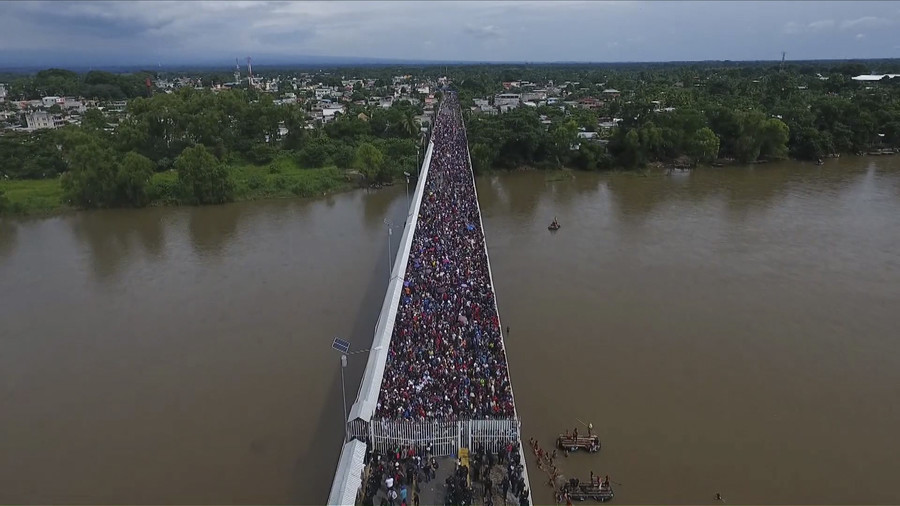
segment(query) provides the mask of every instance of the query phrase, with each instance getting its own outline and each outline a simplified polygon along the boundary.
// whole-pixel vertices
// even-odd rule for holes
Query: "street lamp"
[[[348,428],[348,417],[345,388],[344,369],[346,368],[348,360],[348,355],[380,350],[383,347],[378,347],[371,349],[358,350],[351,352],[349,351],[350,345],[348,341],[338,338],[333,338],[332,348],[338,351],[341,355],[340,359],[341,365],[341,383],[343,407],[344,440],[345,444],[349,439]]]
[[[403,173],[406,178],[406,195],[407,201],[408,215],[412,212],[409,210],[410,206],[409,193],[409,187],[408,189],[410,178],[410,173],[404,171]]]
[[[340,362],[341,360],[341,386],[342,392],[343,408],[344,442],[346,442],[348,438],[347,426],[348,418],[345,389],[344,369],[346,368],[347,362],[347,353],[349,350],[350,343],[335,337],[332,346],[333,348],[341,353]]]
[[[386,218],[382,220],[386,226],[387,225],[389,234],[388,241],[388,255],[389,277],[392,269],[392,250],[391,243],[392,231],[395,226],[392,221]]]

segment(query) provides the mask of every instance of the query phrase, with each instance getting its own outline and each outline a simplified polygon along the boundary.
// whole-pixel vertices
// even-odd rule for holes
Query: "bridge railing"
[[[460,447],[474,448],[478,445],[495,452],[511,441],[520,441],[520,421],[514,418],[510,419],[425,420],[419,421],[374,419],[364,427],[362,423],[355,428],[359,432],[365,430],[373,448],[381,452],[389,452],[401,447],[417,446],[423,447],[429,444],[432,448],[432,454],[438,457],[456,456]],[[354,436],[362,439],[364,435]]]

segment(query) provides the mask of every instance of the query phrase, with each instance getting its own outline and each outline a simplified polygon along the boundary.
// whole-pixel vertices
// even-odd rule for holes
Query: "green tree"
[[[578,128],[577,123],[573,120],[559,123],[555,125],[551,132],[551,137],[554,149],[555,159],[557,167],[561,167],[567,159],[573,145],[576,141],[578,132]]]
[[[419,124],[415,117],[414,111],[408,110],[403,113],[399,121],[398,129],[405,137],[416,138],[419,132]]]
[[[824,156],[828,150],[828,141],[820,131],[811,127],[806,127],[797,132],[792,151],[795,157],[808,160],[815,160]]]
[[[190,202],[202,204],[214,204],[227,202],[233,200],[234,184],[226,168],[207,149],[203,144],[191,147],[185,148],[175,161],[174,165],[178,175],[178,180],[184,194]]]
[[[360,171],[367,180],[372,181],[383,181],[385,173],[383,169],[384,165],[384,155],[377,147],[370,143],[362,143],[357,149],[354,163],[354,167]]]
[[[95,138],[84,143],[74,146],[67,158],[69,170],[63,175],[61,182],[65,198],[76,205],[89,208],[102,207],[107,207],[115,203],[117,199],[117,166],[114,153],[110,148],[102,146]]]
[[[718,157],[719,145],[719,139],[711,129],[707,127],[703,127],[696,131],[690,139],[689,144],[688,154],[698,160],[707,163],[713,162]]]
[[[107,121],[102,111],[98,109],[93,108],[87,110],[82,117],[81,124],[82,127],[87,129],[99,131],[105,129],[107,125]]]
[[[790,138],[790,134],[788,126],[780,120],[775,118],[770,118],[763,123],[760,133],[760,155],[768,159],[781,159],[786,157],[788,152],[787,143]]]
[[[477,174],[490,170],[493,166],[496,155],[491,147],[482,143],[477,143],[472,146],[470,154],[472,158],[473,172]]]
[[[123,206],[142,207],[149,203],[147,191],[154,169],[155,165],[149,158],[134,152],[129,152],[123,158],[118,167],[116,181],[117,187],[115,204]]]

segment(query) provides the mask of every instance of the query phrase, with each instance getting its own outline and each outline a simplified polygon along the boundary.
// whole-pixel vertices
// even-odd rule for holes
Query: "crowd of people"
[[[418,488],[421,483],[426,483],[434,479],[439,464],[431,452],[430,446],[418,447],[420,446],[398,447],[391,451],[383,454],[367,445],[366,462],[368,469],[368,478],[364,488],[362,505],[367,506],[374,506],[376,497],[382,497],[379,505],[394,506],[419,506]]]
[[[468,465],[457,459],[452,470],[445,470],[444,490],[433,497],[426,496],[421,502],[428,503],[443,499],[443,504],[460,505],[483,504],[487,506],[510,504],[528,505],[529,494],[524,477],[524,464],[517,441],[511,440],[498,445],[497,451],[488,450],[481,445],[475,445]],[[440,466],[429,445],[400,446],[383,453],[373,449],[369,445],[366,453],[367,477],[362,496],[362,506],[420,506],[420,495],[423,491],[422,486],[435,479]],[[445,465],[453,466],[452,460],[442,459]]]
[[[472,456],[473,483],[481,485],[482,497],[482,504],[489,506],[512,503],[517,503],[521,506],[527,506],[529,502],[529,494],[524,474],[524,465],[518,443],[514,441],[510,441],[500,446],[497,452],[486,451],[481,445],[476,446]],[[510,493],[514,496],[515,501],[509,501]],[[495,501],[495,496],[499,496],[499,500]]]
[[[514,416],[513,400],[501,330],[494,299],[462,119],[457,97],[449,92],[436,117],[432,135],[433,152],[411,247],[376,411],[378,418],[408,420],[510,418]]]

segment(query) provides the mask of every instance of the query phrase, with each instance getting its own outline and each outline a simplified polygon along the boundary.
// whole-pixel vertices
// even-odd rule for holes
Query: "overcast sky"
[[[481,1],[382,1],[314,2],[190,1],[180,2],[107,0],[90,2],[18,1],[0,3],[0,64],[21,64],[23,57],[34,66],[80,59],[97,65],[131,63],[233,62],[234,57],[254,56],[254,63],[261,64],[277,55],[312,55],[427,60],[521,61],[635,61],[780,59],[782,50],[792,59],[871,58],[900,57],[900,2],[855,2],[821,1],[778,2],[554,1],[547,2]]]

